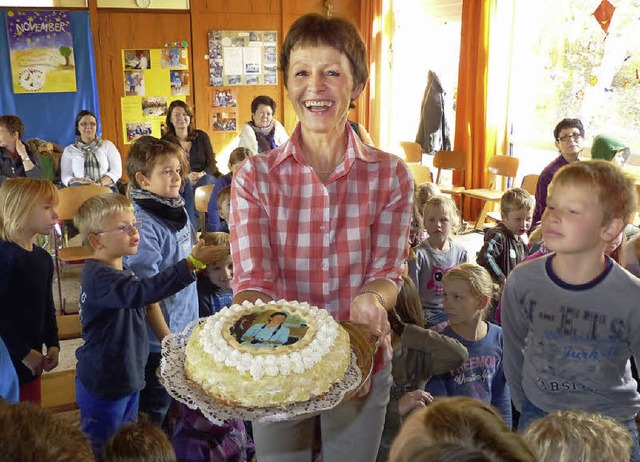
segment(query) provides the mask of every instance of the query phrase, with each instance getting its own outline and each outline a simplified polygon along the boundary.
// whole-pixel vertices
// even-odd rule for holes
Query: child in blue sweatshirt
[[[463,365],[446,373],[433,377],[427,384],[426,391],[435,396],[468,396],[494,406],[504,419],[507,426],[511,427],[512,420],[510,396],[503,369],[503,339],[502,330],[499,326],[483,321],[483,314],[497,287],[486,269],[476,264],[464,263],[450,270],[444,277],[444,309],[450,323],[441,333],[457,340],[468,350],[468,359]]]
[[[90,198],[81,206],[74,219],[74,223],[93,252],[93,257],[85,263],[81,281],[80,314],[84,343],[77,351],[76,399],[80,410],[81,428],[90,438],[96,455],[100,454],[101,446],[123,423],[137,419],[140,389],[145,385],[144,372],[149,350],[146,320],[160,339],[169,332],[158,306],[152,303],[177,292],[195,281],[194,270],[205,262],[219,257],[220,249],[205,247],[202,241],[196,244],[188,258],[182,260],[149,278],[141,279],[123,267],[123,256],[136,254],[139,241],[138,229],[145,223],[136,221],[132,204],[125,196],[110,193]]]

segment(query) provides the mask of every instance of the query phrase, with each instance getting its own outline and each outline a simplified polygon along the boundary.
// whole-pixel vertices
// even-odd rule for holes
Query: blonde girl
[[[425,319],[425,327],[440,331],[446,326],[446,318],[443,307],[444,293],[442,282],[445,273],[453,267],[468,261],[468,256],[465,248],[452,240],[452,236],[459,225],[459,213],[453,200],[447,197],[437,196],[428,199],[423,212],[425,228],[429,237],[413,249],[417,258],[408,262],[408,274],[417,286]]]
[[[492,405],[497,409],[509,427],[511,426],[511,411],[510,396],[503,370],[503,333],[499,326],[485,322],[482,317],[489,302],[498,289],[487,270],[474,263],[465,263],[449,271],[444,277],[444,309],[450,323],[441,333],[461,342],[467,349],[469,356],[465,364],[458,368],[432,378],[425,389],[434,396],[468,396]]]
[[[484,403],[465,397],[440,399],[411,415],[393,444],[388,461],[395,462],[458,461],[535,462],[536,458],[520,436],[510,431],[493,408]]]
[[[388,312],[391,329],[393,351],[392,372],[393,379],[380,448],[376,460],[380,462],[387,462],[390,446],[405,419],[415,410],[429,404],[433,397],[424,391],[425,385],[432,375],[446,372],[463,364],[467,357],[467,351],[459,342],[451,338],[437,333],[430,329],[424,329],[423,313],[418,293],[410,278],[403,276],[403,284],[399,292],[394,310]]]
[[[59,218],[55,210],[58,200],[57,191],[53,184],[43,179],[15,178],[5,180],[0,189],[0,273],[0,336],[5,343],[18,376],[20,388],[20,400],[40,403],[40,377],[43,371],[50,371],[58,365],[59,345],[52,288],[53,264],[51,257],[46,251],[32,243],[37,234],[48,235]],[[41,350],[44,343],[48,349],[45,356]]]

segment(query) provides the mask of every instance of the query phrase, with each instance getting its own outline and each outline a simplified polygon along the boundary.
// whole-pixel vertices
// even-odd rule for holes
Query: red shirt
[[[413,197],[413,180],[407,165],[399,158],[362,143],[347,124],[348,145],[344,160],[332,173],[324,185],[307,162],[300,146],[300,124],[296,128],[288,142],[276,149],[247,159],[234,175],[231,196],[231,250],[234,268],[233,293],[247,290],[261,291],[277,299],[304,301],[328,310],[337,320],[348,320],[351,301],[365,283],[378,279],[387,279],[400,287],[401,268],[408,254],[408,239]]]

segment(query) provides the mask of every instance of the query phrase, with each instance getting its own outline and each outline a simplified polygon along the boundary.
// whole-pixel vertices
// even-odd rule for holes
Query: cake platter
[[[333,408],[344,400],[352,397],[369,378],[373,367],[373,358],[376,347],[375,340],[366,327],[349,321],[343,321],[341,324],[349,334],[351,346],[351,361],[342,380],[332,386],[327,393],[309,400],[281,406],[255,407],[232,406],[218,401],[204,392],[198,385],[187,378],[185,372],[185,350],[193,329],[208,318],[202,318],[191,323],[181,333],[173,333],[165,337],[162,342],[162,357],[158,375],[160,381],[172,397],[192,409],[198,408],[206,418],[215,423],[221,423],[232,418],[264,422],[276,422],[310,417]]]

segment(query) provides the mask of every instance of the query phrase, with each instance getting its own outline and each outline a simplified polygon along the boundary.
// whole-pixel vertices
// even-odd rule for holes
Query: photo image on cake
[[[267,310],[253,313],[242,317],[235,322],[231,330],[232,334],[240,344],[260,348],[274,348],[285,345],[290,345],[295,343],[304,337],[308,327],[304,319],[297,315],[293,314],[286,310],[274,311],[276,310]]]

